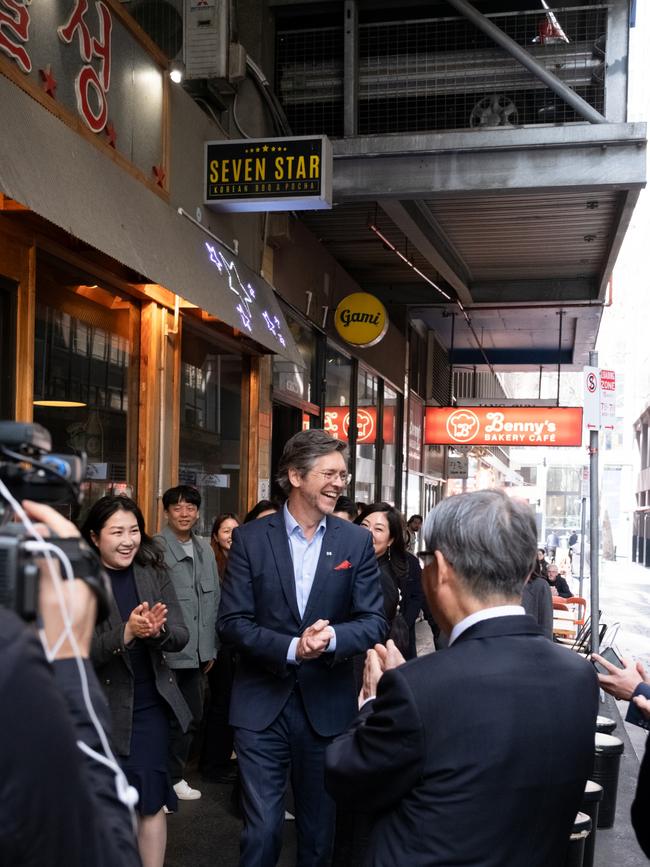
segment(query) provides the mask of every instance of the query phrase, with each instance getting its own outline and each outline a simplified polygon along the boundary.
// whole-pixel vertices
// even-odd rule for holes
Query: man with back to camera
[[[391,641],[368,652],[362,694],[367,701],[350,729],[327,748],[327,787],[340,805],[361,806],[377,815],[366,862],[374,867],[431,867],[457,864],[466,867],[552,867],[563,864],[571,830],[593,762],[593,741],[598,703],[598,685],[593,667],[584,659],[548,641],[520,605],[522,586],[533,568],[536,552],[536,525],[529,506],[493,489],[446,498],[428,516],[423,533],[428,552],[422,581],[434,618],[450,636],[447,649],[404,663]]]
[[[332,515],[337,499],[348,482],[346,445],[321,430],[314,429],[298,433],[286,443],[278,468],[278,483],[289,498],[280,513],[238,527],[233,534],[219,614],[219,635],[240,653],[231,700],[230,722],[234,727],[242,790],[243,827],[240,850],[240,867],[274,867],[281,849],[285,794],[290,773],[295,800],[298,867],[323,867],[329,863],[335,807],[324,787],[324,750],[334,736],[343,731],[357,712],[352,657],[365,651],[387,634],[378,568],[369,532]]]
[[[188,759],[193,737],[200,723],[203,711],[204,675],[212,667],[216,654],[216,619],[220,597],[220,589],[215,558],[209,543],[193,531],[198,521],[201,497],[197,489],[187,485],[179,485],[165,491],[162,500],[167,524],[156,538],[164,550],[165,563],[169,571],[190,637],[187,646],[180,652],[166,654],[168,664],[175,672],[179,687],[192,713],[193,721],[187,733],[183,733],[175,720],[171,723],[169,768],[175,792],[180,800],[195,800],[201,797],[201,792],[191,787],[184,778],[184,769]]]

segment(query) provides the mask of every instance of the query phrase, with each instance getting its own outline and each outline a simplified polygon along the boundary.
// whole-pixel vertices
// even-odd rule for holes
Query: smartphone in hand
[[[600,652],[599,655],[610,663],[618,668],[623,669],[624,666],[620,658],[612,647],[607,647]],[[609,671],[601,664],[592,658],[592,663],[599,674],[609,674]]]

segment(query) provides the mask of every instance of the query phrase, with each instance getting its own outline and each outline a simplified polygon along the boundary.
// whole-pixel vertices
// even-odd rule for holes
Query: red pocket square
[[[352,567],[352,564],[347,559],[338,564],[335,568],[335,570],[343,570],[348,569]]]

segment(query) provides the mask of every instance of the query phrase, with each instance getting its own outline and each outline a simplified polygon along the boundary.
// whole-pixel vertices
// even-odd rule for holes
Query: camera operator
[[[79,665],[84,666],[91,703],[103,727],[107,730],[109,717],[107,704],[88,658],[96,617],[96,598],[85,580],[61,581],[61,587],[82,661],[78,663],[69,637],[56,647],[66,628],[58,591],[46,560],[40,559],[39,611],[47,647],[57,649],[50,667],[33,628],[8,610],[0,608],[0,832],[0,864],[15,867],[137,867],[141,864],[130,811],[117,795],[115,771],[79,749],[79,742],[101,754],[100,738],[92,722],[83,696]],[[62,539],[80,535],[75,527],[51,507],[25,500],[22,506],[44,537],[55,534]],[[58,569],[58,562],[52,557],[53,568]]]

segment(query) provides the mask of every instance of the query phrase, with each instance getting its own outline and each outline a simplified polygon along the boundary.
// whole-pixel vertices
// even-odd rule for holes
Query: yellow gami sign
[[[348,295],[340,302],[335,311],[334,322],[337,333],[348,343],[360,347],[370,347],[380,342],[388,330],[389,320],[385,307],[379,299],[368,293],[359,292]]]

